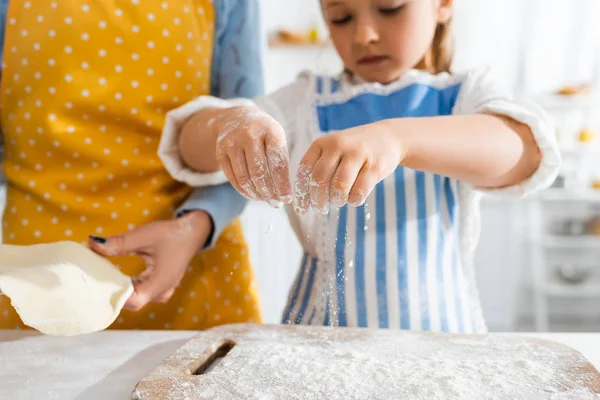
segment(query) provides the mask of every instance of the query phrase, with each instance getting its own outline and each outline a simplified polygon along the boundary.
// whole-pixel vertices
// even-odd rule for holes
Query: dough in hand
[[[91,333],[105,329],[116,319],[126,301],[134,290],[130,277],[123,274],[106,259],[81,244],[66,241],[54,243],[26,246],[0,245],[0,292],[9,297],[12,304],[25,324],[47,335],[68,336]]]

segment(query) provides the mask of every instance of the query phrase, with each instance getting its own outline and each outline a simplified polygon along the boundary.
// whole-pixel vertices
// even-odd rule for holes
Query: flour
[[[254,200],[267,200],[272,207],[279,208],[285,203],[291,202],[291,197],[288,192],[279,197],[273,184],[272,171],[280,171],[287,170],[288,160],[287,145],[283,129],[279,123],[268,114],[257,108],[245,107],[234,108],[234,114],[217,134],[217,155],[222,157],[228,155],[241,188],[246,196]],[[247,171],[250,179],[241,180],[239,175],[243,171]],[[234,154],[229,153],[229,149],[234,149]],[[280,198],[273,199],[271,193]]]
[[[412,399],[416,400],[457,399],[598,399],[587,386],[595,384],[599,375],[592,369],[585,369],[587,362],[581,355],[564,346],[523,339],[498,336],[467,336],[402,332],[389,330],[375,331],[352,329],[301,327],[250,327],[239,325],[201,334],[199,340],[190,342],[165,363],[172,372],[178,358],[191,359],[204,352],[208,338],[219,339],[230,338],[237,343],[211,372],[191,378],[168,379],[170,399],[176,399],[366,399]],[[166,375],[155,370],[157,380],[150,379],[147,386],[138,387],[137,399],[145,399],[148,391],[166,383]]]
[[[331,205],[334,207],[340,208],[346,204],[348,194],[343,191],[339,189],[333,188],[332,187],[330,193]]]
[[[284,204],[290,204],[293,199],[290,186],[289,165],[289,156],[286,141],[280,139],[286,137],[280,125],[281,133],[275,136],[280,137],[275,142],[267,140],[266,146],[266,156],[269,167],[269,171],[280,201],[276,208],[280,208]]]
[[[294,210],[298,216],[302,216],[306,214],[310,205],[310,193],[314,188],[318,187],[318,183],[312,178],[313,168],[304,164],[300,164],[298,168],[294,185]]]
[[[217,145],[219,145],[229,134],[235,130],[242,129],[248,133],[252,139],[257,138],[258,135],[263,133],[262,129],[258,132],[251,130],[251,124],[256,121],[264,120],[267,118],[271,118],[268,114],[258,109],[247,107],[239,107],[235,109],[235,114],[225,124],[222,130],[218,133],[217,140]]]
[[[268,200],[269,205],[274,208],[278,209],[282,207],[283,206],[283,202],[270,199],[272,200]]]
[[[243,130],[245,134],[250,135],[250,141],[257,141],[256,133],[251,132],[250,128],[250,124],[256,119],[264,113],[248,108],[238,108],[232,118],[226,122],[222,129],[218,132],[216,144],[218,157],[229,156],[234,171],[242,171],[247,170],[247,161],[244,156],[244,147],[235,140],[236,138],[230,137],[232,133],[239,130]],[[241,188],[244,192],[243,195],[252,200],[261,200],[251,180],[245,180],[240,182],[239,176],[236,177]],[[237,150],[237,155],[232,157],[228,153],[229,149],[233,149]],[[258,168],[265,170],[264,166],[259,165]]]

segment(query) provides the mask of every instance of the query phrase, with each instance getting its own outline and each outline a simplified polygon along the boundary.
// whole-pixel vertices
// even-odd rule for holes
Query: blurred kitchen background
[[[552,188],[527,201],[520,201],[485,198],[482,204],[482,234],[476,260],[479,289],[488,325],[491,331],[600,331],[600,178],[600,95],[600,0],[455,0],[454,28],[456,43],[454,70],[458,71],[482,65],[491,65],[497,71],[503,84],[520,96],[533,98],[553,117],[564,158],[563,170]],[[292,81],[301,70],[308,69],[324,74],[340,72],[341,64],[327,42],[318,0],[261,0],[265,29],[272,36],[265,60],[268,92],[272,91]],[[299,265],[300,248],[283,212],[256,203],[248,206],[242,217],[261,291],[265,322],[278,322],[291,284]],[[4,190],[0,187],[0,210],[3,206]]]

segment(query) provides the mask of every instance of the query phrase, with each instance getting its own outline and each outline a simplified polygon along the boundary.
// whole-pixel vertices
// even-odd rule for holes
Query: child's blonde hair
[[[454,43],[452,33],[452,19],[450,19],[443,23],[439,23],[436,28],[434,36],[430,49],[424,58],[416,67],[417,69],[421,69],[433,72],[433,73],[450,72],[451,65],[454,51]]]

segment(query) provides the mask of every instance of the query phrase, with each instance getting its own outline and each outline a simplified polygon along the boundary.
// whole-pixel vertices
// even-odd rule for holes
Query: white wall
[[[484,64],[492,66],[507,85],[530,94],[535,94],[553,89],[566,82],[585,81],[598,75],[591,67],[597,60],[600,37],[600,3],[596,0],[455,0],[454,29],[456,44],[454,66],[457,71]],[[318,0],[260,0],[263,12],[263,20],[268,30],[283,28],[304,29],[315,24],[325,33]],[[311,56],[306,55],[312,51],[305,49],[301,50],[304,54],[278,49],[269,54],[268,73],[268,87],[273,89],[287,82],[299,69],[308,68],[321,73],[334,67],[329,58],[323,59],[321,50],[313,51]],[[297,57],[303,61],[296,66]],[[526,63],[526,69],[520,68]]]
[[[243,214],[242,221],[245,235],[249,246],[251,259],[258,282],[261,298],[262,307],[265,323],[280,323],[282,310],[287,300],[288,293],[299,267],[302,251],[295,235],[289,225],[286,213],[282,210],[274,210],[269,205],[262,203],[251,203]]]

